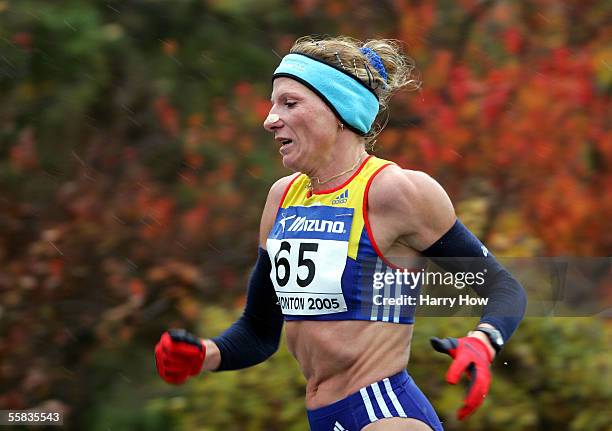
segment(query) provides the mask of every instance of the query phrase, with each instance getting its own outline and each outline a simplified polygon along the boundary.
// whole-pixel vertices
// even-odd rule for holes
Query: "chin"
[[[297,159],[294,154],[287,154],[289,155],[282,156],[282,163],[284,167],[294,171],[296,172],[301,171],[302,167],[303,168]]]
[[[296,172],[300,170],[298,166],[295,162],[295,161],[291,159],[291,157],[284,156],[282,160],[282,163],[284,167],[291,170]]]

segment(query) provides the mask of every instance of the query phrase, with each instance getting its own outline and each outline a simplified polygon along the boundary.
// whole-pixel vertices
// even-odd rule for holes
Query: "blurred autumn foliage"
[[[69,429],[111,429],[297,430],[306,429],[302,400],[303,383],[292,360],[284,348],[271,362],[240,374],[215,374],[186,389],[166,388],[156,379],[151,349],[162,331],[169,326],[199,327],[201,336],[213,336],[229,324],[241,306],[247,272],[256,255],[259,216],[270,184],[286,173],[279,164],[275,146],[261,126],[269,108],[270,74],[296,37],[306,34],[345,34],[362,39],[382,37],[401,39],[417,63],[424,85],[419,93],[401,93],[393,99],[388,126],[378,140],[375,154],[433,175],[448,190],[464,222],[500,256],[609,256],[612,244],[609,222],[612,211],[612,129],[610,120],[612,85],[612,6],[609,1],[438,1],[276,0],[86,1],[0,0],[0,410],[49,405],[65,410]],[[609,321],[552,318],[527,320],[506,353],[513,365],[494,378],[493,401],[466,426],[452,421],[457,401],[442,383],[446,362],[427,351],[427,335],[460,333],[471,325],[446,319],[425,323],[416,336],[411,371],[437,407],[449,430],[605,430],[612,420],[604,405],[610,405],[610,358],[603,351],[612,341]],[[232,407],[233,396],[242,400],[242,414]]]

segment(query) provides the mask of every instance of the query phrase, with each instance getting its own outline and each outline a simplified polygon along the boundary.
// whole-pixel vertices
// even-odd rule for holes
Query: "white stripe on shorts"
[[[374,421],[378,420],[374,412],[373,407],[368,394],[366,388],[362,388],[361,390],[360,388],[360,393],[364,402],[369,418],[370,422],[374,422]]]
[[[395,394],[390,384],[390,382],[388,378],[383,379],[383,380],[387,394],[391,400],[392,403],[394,407],[398,413],[400,417],[407,417],[407,416]]]
[[[374,394],[376,398],[378,404],[385,418],[389,418],[393,416],[392,415],[388,408],[384,399],[381,392],[378,382],[375,383],[371,385]]]

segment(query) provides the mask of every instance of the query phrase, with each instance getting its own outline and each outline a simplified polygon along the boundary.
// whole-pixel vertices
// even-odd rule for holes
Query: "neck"
[[[354,145],[344,150],[338,148],[341,154],[336,157],[331,157],[317,169],[315,169],[307,174],[310,180],[310,189],[315,192],[332,189],[342,184],[352,176],[357,171],[368,155],[363,145]]]

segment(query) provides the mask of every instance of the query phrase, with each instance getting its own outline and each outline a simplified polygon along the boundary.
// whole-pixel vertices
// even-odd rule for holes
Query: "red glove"
[[[490,364],[493,359],[489,350],[483,341],[475,337],[449,338],[440,339],[435,337],[429,338],[433,348],[437,351],[448,354],[454,359],[450,366],[446,375],[446,381],[451,384],[457,384],[459,381],[464,371],[466,371],[470,380],[464,404],[458,411],[457,418],[462,420],[471,414],[481,405],[489,390],[491,377],[490,374]]]
[[[203,341],[189,333],[183,329],[171,329],[163,334],[160,339],[155,348],[155,356],[158,373],[166,382],[174,384],[181,384],[190,376],[199,374],[203,364],[206,354],[206,348]]]

